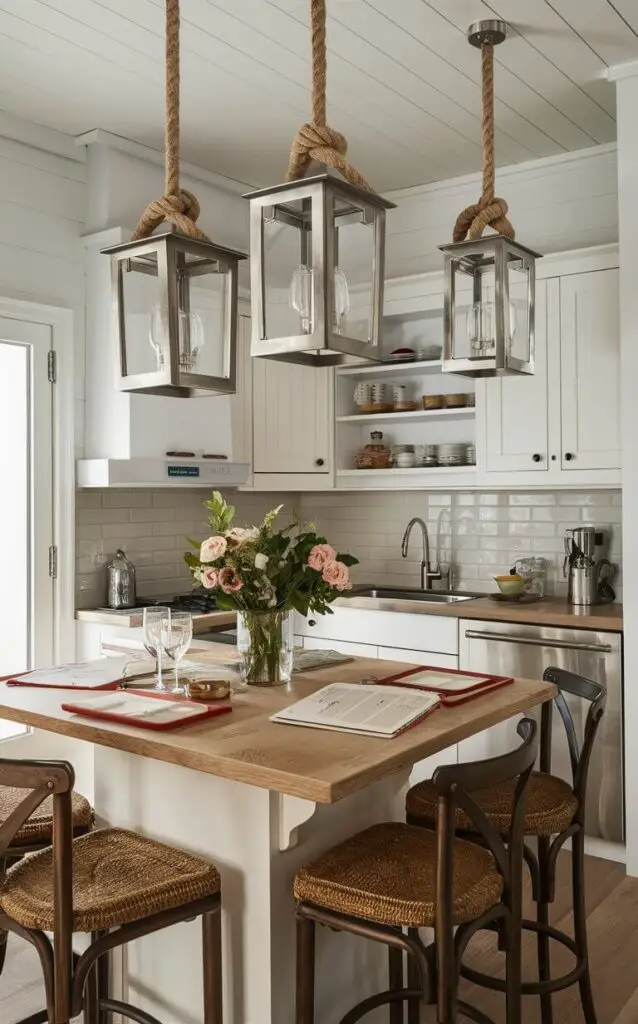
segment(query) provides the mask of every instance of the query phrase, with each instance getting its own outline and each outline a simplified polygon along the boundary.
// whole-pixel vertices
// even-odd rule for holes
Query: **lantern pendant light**
[[[312,366],[353,365],[378,362],[383,304],[385,245],[385,212],[395,205],[381,198],[345,158],[347,142],[344,136],[327,126],[326,118],[326,0],[310,0],[312,43],[312,121],[302,126],[293,142],[286,183],[250,192],[251,254],[252,356]],[[304,177],[313,161],[321,165],[319,173]]]
[[[481,199],[460,214],[455,225],[453,243],[439,247],[444,254],[444,339],[442,372],[471,377],[493,377],[534,373],[535,259],[541,255],[515,241],[514,229],[507,217],[508,205],[503,199],[495,197],[494,138],[493,49],[506,38],[506,24],[498,19],[474,23],[468,30],[469,43],[482,50],[483,148],[483,189]],[[488,225],[497,233],[482,238],[483,231]]]
[[[119,357],[119,387],[121,391],[180,397],[232,394],[236,392],[236,365],[238,264],[245,254],[213,243],[196,224],[199,213],[197,198],[179,185],[179,0],[166,0],[166,114],[165,137],[165,194],[160,200],[151,202],[143,214],[131,241],[102,250],[111,257],[113,302]],[[174,229],[158,235],[152,232],[166,220]]]

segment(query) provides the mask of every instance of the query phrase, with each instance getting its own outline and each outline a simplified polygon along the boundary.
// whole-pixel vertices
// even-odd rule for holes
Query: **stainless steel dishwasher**
[[[559,667],[596,681],[607,687],[607,706],[598,733],[590,765],[586,814],[586,834],[620,844],[624,839],[623,693],[622,688],[622,635],[617,633],[473,620],[460,620],[460,669],[538,679],[549,666]],[[467,760],[475,756],[491,756],[511,748],[516,744],[515,723],[511,721],[480,734],[477,740],[459,744],[459,760]],[[564,727],[554,707],[552,771],[572,782],[571,772]],[[570,697],[568,701],[580,742],[589,704]]]

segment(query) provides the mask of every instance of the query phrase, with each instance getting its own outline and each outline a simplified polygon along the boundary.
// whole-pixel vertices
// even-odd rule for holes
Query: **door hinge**
[[[53,350],[49,350],[47,359],[48,373],[48,379],[50,383],[55,383],[57,379],[57,365],[56,352]]]
[[[57,546],[53,545],[49,546],[48,569],[50,578],[56,579],[58,574],[58,551]]]

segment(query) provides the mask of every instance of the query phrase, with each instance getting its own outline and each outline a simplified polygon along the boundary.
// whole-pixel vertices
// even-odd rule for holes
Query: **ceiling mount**
[[[490,19],[472,23],[467,30],[467,36],[470,44],[480,49],[484,43],[490,43],[493,45],[497,45],[505,40],[507,32],[507,26],[505,22],[499,19]]]

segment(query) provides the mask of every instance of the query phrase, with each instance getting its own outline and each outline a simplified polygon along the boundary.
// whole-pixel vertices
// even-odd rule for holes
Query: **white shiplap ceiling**
[[[496,50],[497,159],[500,166],[615,140],[614,89],[604,78],[606,66],[638,59],[638,0],[328,0],[329,122],[349,137],[351,161],[380,189],[394,189],[462,175],[480,168],[480,56],[464,39],[469,22],[498,15],[510,24],[509,39]],[[161,149],[163,126],[163,0],[0,0],[0,109],[75,135],[98,127]],[[190,162],[252,185],[281,180],[291,139],[298,125],[309,116],[308,0],[182,0],[182,155]]]

